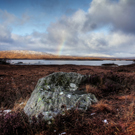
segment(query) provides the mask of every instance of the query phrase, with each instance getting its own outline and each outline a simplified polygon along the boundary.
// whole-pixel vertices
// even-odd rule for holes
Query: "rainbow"
[[[63,38],[60,45],[58,46],[57,53],[60,57],[61,54],[63,49],[66,42],[66,38]]]

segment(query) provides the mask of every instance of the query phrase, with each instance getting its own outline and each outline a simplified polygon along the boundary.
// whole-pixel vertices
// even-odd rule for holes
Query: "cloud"
[[[0,42],[4,42],[2,43],[6,42],[4,43],[9,42],[9,43],[12,42],[10,29],[9,29],[6,27],[2,25],[0,25]]]
[[[120,30],[124,32],[131,33],[135,33],[135,24],[134,26],[135,19],[134,15],[135,11],[135,1],[131,0],[120,0],[117,2],[118,1],[108,0],[93,0],[90,7],[88,11],[87,18],[87,20],[85,24],[84,30],[91,30],[91,29],[94,24],[95,28],[102,27],[102,26],[111,24],[113,26],[114,30]]]
[[[4,11],[0,9],[0,18],[1,22],[5,25],[9,25],[11,23],[15,22],[16,18],[16,16],[12,14],[8,13],[5,9]]]
[[[31,34],[23,36],[16,35],[6,28],[1,26],[0,29],[4,31],[0,33],[0,45],[2,41],[8,41],[9,38],[12,41],[10,45],[17,49],[17,48],[22,49],[34,50],[52,53],[57,54],[63,46],[62,55],[70,54],[71,55],[78,55],[89,56],[98,54],[102,56],[116,56],[120,57],[131,56],[135,56],[134,49],[135,51],[135,26],[134,24],[135,20],[134,16],[135,10],[135,2],[132,0],[93,0],[87,12],[80,9],[75,12],[69,16],[64,15],[59,19],[55,22],[51,23],[47,29],[46,33],[34,32]],[[7,14],[7,18],[12,22],[17,19],[13,15],[9,15],[5,12],[2,13]],[[21,19],[24,24],[29,20],[29,16],[25,15]],[[7,43],[8,48],[9,46],[9,41],[4,43]],[[5,33],[6,37],[5,35],[1,33]],[[24,22],[23,20],[24,17]]]
[[[32,18],[32,17],[27,14],[28,13],[24,13],[20,16],[22,17],[18,17],[13,14],[10,13],[5,10],[1,10],[0,8],[0,16],[1,24],[3,24],[5,26],[11,26],[9,27],[14,26],[21,26],[26,24],[30,22]]]
[[[75,54],[82,54],[97,53],[101,53],[109,55],[116,55],[119,53],[117,52],[122,52],[128,55],[128,54],[133,52],[132,49],[135,48],[135,39],[134,41],[135,35],[134,36],[135,28],[134,21],[135,3],[131,0],[122,0],[118,1],[106,0],[93,0],[88,11],[89,12],[82,11],[84,10],[79,10],[76,12],[71,16],[70,17],[64,16],[59,20],[56,22],[50,25],[48,29],[48,37],[47,41],[51,41],[50,44],[59,45],[62,39],[66,40],[66,42],[64,46],[66,48],[62,51],[66,53],[72,52]],[[98,32],[98,29],[101,28],[108,26],[107,27],[108,34],[104,34],[104,32]],[[95,33],[95,30],[97,30],[97,33]]]
[[[80,8],[88,8],[89,4],[90,1],[88,0],[83,0],[83,3],[82,1],[70,0],[30,0],[33,7],[35,10],[38,7],[44,11],[45,13],[49,13],[49,15],[54,15],[54,11],[55,12],[55,16],[57,15],[58,17],[59,13],[61,15],[65,14],[68,15],[72,15],[70,14],[78,10],[78,6]]]

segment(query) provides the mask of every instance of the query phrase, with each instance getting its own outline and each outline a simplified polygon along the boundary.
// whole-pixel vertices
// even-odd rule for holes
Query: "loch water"
[[[116,61],[112,60],[104,60],[100,61],[88,60],[11,60],[10,63],[14,65],[63,65],[67,64],[78,65],[82,65],[97,66],[101,66],[103,64],[115,64],[119,66],[123,65],[127,65],[135,63],[135,62],[131,61],[121,60]]]

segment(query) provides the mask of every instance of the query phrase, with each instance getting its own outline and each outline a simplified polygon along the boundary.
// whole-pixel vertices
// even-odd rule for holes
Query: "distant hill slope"
[[[0,58],[16,59],[39,59],[48,58],[55,57],[51,54],[43,53],[41,52],[31,51],[17,50],[14,50],[10,51],[0,51]]]
[[[112,58],[104,57],[90,57],[84,56],[86,57],[78,56],[64,56],[54,55],[46,53],[39,52],[33,51],[17,50],[14,50],[10,51],[0,51],[0,59],[6,59],[4,58],[9,59],[49,59],[60,60],[58,59],[63,60],[135,60],[135,58],[129,59],[131,58],[114,58],[110,57]]]

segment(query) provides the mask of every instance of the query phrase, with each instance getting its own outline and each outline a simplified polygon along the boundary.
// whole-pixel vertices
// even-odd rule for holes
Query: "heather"
[[[67,65],[59,66],[26,66],[4,65],[0,65],[0,104],[1,108],[0,117],[0,134],[6,135],[7,134],[18,134],[16,135],[25,134],[42,134],[50,135],[61,134],[78,135],[82,134],[87,135],[89,134],[94,135],[106,135],[111,134],[118,135],[135,134],[134,130],[135,128],[135,69],[135,65],[124,66],[116,67],[102,67],[80,66]],[[88,92],[95,94],[99,102],[94,104],[85,112],[78,110],[70,110],[66,111],[65,115],[57,115],[51,122],[47,122],[42,119],[42,113],[37,117],[39,118],[33,117],[31,123],[23,110],[23,109],[32,91],[33,91],[38,79],[47,75],[53,72],[60,72],[58,71],[69,72],[75,72],[88,75],[86,82],[79,87],[84,88]],[[3,111],[6,109],[11,109],[12,111],[6,114]]]

